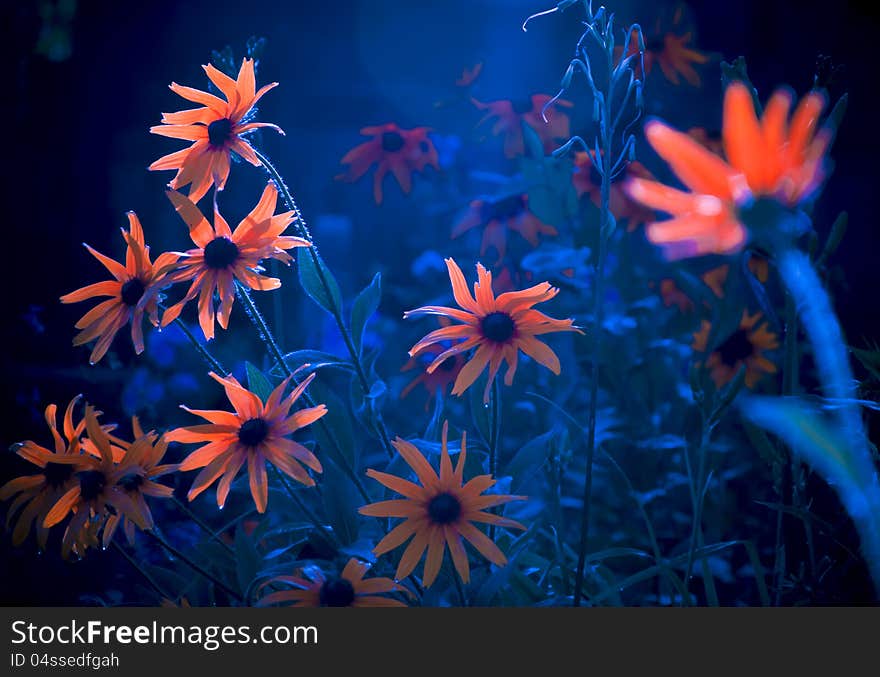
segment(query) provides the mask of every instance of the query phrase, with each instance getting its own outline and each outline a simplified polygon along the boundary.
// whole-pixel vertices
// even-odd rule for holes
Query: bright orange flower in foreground
[[[131,520],[141,529],[147,529],[147,519],[141,508],[121,485],[121,480],[135,470],[130,460],[115,463],[111,440],[107,433],[98,423],[96,410],[87,404],[85,411],[85,424],[88,437],[100,453],[100,459],[86,453],[73,457],[55,458],[60,461],[72,464],[75,471],[75,482],[55,503],[44,519],[43,526],[49,528],[61,522],[69,513],[73,516],[63,537],[63,550],[76,549],[81,552],[91,544],[100,527],[110,515],[122,515]]]
[[[345,173],[335,176],[336,180],[354,182],[360,179],[374,163],[377,164],[373,179],[373,191],[376,204],[381,204],[383,200],[383,182],[386,174],[390,171],[400,186],[404,194],[409,194],[412,188],[412,177],[414,173],[423,171],[429,165],[439,170],[439,158],[435,147],[428,135],[430,128],[421,126],[407,131],[392,122],[381,126],[369,126],[360,130],[361,135],[374,137],[352,149],[341,159],[340,163],[350,165]]]
[[[480,255],[484,257],[491,246],[497,251],[499,261],[505,258],[507,250],[507,230],[519,233],[533,248],[540,244],[539,236],[555,237],[558,233],[553,226],[543,223],[528,207],[528,194],[515,194],[495,199],[480,199],[472,201],[467,209],[453,227],[451,237],[455,239],[476,227],[483,227]]]
[[[295,218],[291,211],[276,215],[277,190],[271,182],[264,190],[261,199],[248,216],[232,231],[224,218],[215,210],[213,228],[193,202],[181,194],[173,191],[166,193],[177,211],[189,227],[189,234],[196,247],[182,254],[179,268],[171,277],[172,282],[191,281],[191,286],[182,300],[167,309],[162,318],[162,325],[166,326],[176,318],[187,303],[198,296],[199,322],[206,339],[214,338],[215,311],[213,295],[216,289],[220,299],[220,307],[216,317],[221,327],[226,330],[235,296],[235,280],[253,290],[270,290],[280,288],[281,280],[261,275],[263,269],[259,263],[264,259],[273,258],[288,264],[293,258],[284,250],[311,245],[306,239],[280,235]]]
[[[777,335],[767,330],[760,311],[751,316],[744,309],[739,328],[714,347],[704,363],[718,389],[732,380],[743,363],[746,369],[745,383],[748,388],[753,388],[765,373],[775,373],[777,369],[775,365],[763,355],[763,351],[778,349]],[[709,339],[712,327],[710,322],[703,320],[700,331],[694,334],[693,349],[705,353],[709,348]]]
[[[154,481],[164,475],[177,470],[177,464],[160,464],[167,450],[168,441],[154,432],[144,433],[136,416],[132,423],[134,441],[126,446],[125,452],[120,462],[127,468],[127,474],[120,479],[118,484],[134,503],[143,519],[147,530],[155,528],[151,511],[145,497],[164,498],[172,497],[173,488]],[[121,523],[128,542],[133,544],[136,524],[125,515],[117,513],[108,517],[104,528],[103,541],[105,547],[109,544],[117,528]]]
[[[487,113],[476,125],[480,126],[496,117],[491,130],[493,136],[504,135],[504,154],[508,159],[525,154],[525,147],[522,124],[526,123],[536,132],[543,145],[545,154],[549,154],[570,137],[570,120],[569,115],[556,107],[573,107],[573,102],[558,98],[546,111],[547,122],[542,115],[542,109],[553,97],[543,94],[536,94],[517,100],[498,100],[486,103],[472,99],[473,106]]]
[[[635,178],[625,183],[625,189],[632,198],[652,208],[669,213],[673,219],[649,224],[646,234],[652,242],[665,246],[671,259],[712,253],[725,254],[740,250],[749,236],[739,218],[738,210],[753,199],[767,197],[793,207],[811,196],[823,178],[823,160],[831,135],[826,129],[816,133],[819,116],[824,106],[824,97],[817,92],[810,93],[801,102],[788,123],[791,94],[782,89],[773,94],[760,121],[756,117],[751,94],[742,82],[734,82],[725,91],[722,135],[727,161],[707,150],[689,136],[655,120],[645,125],[646,137],[655,150],[670,166],[689,192],[682,191],[656,182]]]
[[[302,464],[316,472],[322,472],[321,463],[310,450],[289,438],[292,433],[319,419],[328,412],[324,404],[290,413],[290,409],[303,393],[316,374],[311,374],[284,399],[283,394],[293,376],[286,378],[263,403],[260,397],[245,388],[232,376],[222,377],[212,372],[210,376],[223,386],[235,411],[195,410],[182,405],[184,409],[207,420],[209,424],[181,427],[166,433],[166,440],[185,443],[206,443],[187,457],[178,467],[182,471],[204,468],[195,479],[188,495],[190,502],[222,476],[217,488],[217,505],[223,508],[233,480],[246,463],[251,493],[258,511],[265,512],[268,500],[267,461],[290,477],[307,486],[316,484]]]
[[[480,475],[464,483],[463,474],[466,456],[466,435],[462,434],[461,449],[454,471],[447,446],[448,423],[444,421],[439,477],[421,452],[410,442],[397,438],[392,444],[416,474],[421,486],[400,477],[369,469],[367,475],[406,498],[376,502],[360,508],[359,513],[369,516],[406,519],[383,538],[372,551],[379,556],[399,546],[412,537],[399,562],[396,574],[398,580],[406,577],[414,570],[426,548],[427,553],[422,580],[427,588],[433,583],[440,569],[447,545],[458,574],[465,583],[469,582],[469,563],[462,539],[467,540],[487,559],[498,566],[504,566],[508,561],[497,545],[475,526],[474,522],[525,530],[524,526],[518,522],[483,510],[517,500],[526,500],[525,496],[482,494],[497,483],[490,475]]]
[[[403,373],[417,368],[420,372],[400,393],[400,399],[407,397],[411,391],[421,383],[428,395],[425,402],[426,413],[433,399],[444,397],[449,387],[453,384],[465,362],[464,356],[460,354],[453,355],[440,364],[439,368],[429,373],[427,368],[434,358],[447,349],[452,344],[445,342],[428,346],[418,354],[410,358],[401,369]],[[438,322],[443,327],[449,327],[452,323],[447,317],[439,317]]]
[[[452,391],[453,395],[462,395],[489,365],[489,374],[483,400],[488,401],[490,387],[503,361],[508,365],[504,383],[511,386],[517,366],[519,350],[558,375],[561,369],[557,355],[536,337],[543,334],[561,331],[574,331],[584,333],[569,319],[559,321],[533,309],[533,305],[553,299],[560,291],[545,281],[526,290],[502,293],[496,297],[492,289],[492,274],[477,263],[478,282],[474,284],[474,297],[470,293],[463,273],[452,258],[445,259],[449,273],[455,300],[461,309],[438,306],[426,306],[404,313],[404,319],[426,315],[441,315],[463,323],[434,330],[418,342],[409,352],[411,358],[429,346],[450,339],[464,339],[457,344],[439,354],[427,368],[430,374],[451,356],[476,348],[475,353],[459,373]]]
[[[153,264],[150,258],[149,247],[145,246],[143,229],[135,213],[129,211],[128,216],[130,227],[128,233],[123,229],[122,234],[127,244],[125,266],[85,245],[89,252],[105,266],[114,279],[89,285],[61,297],[61,303],[73,303],[97,297],[111,297],[97,305],[79,319],[75,326],[82,331],[73,339],[73,345],[78,346],[98,339],[90,356],[90,364],[96,364],[104,356],[117,332],[130,322],[132,339],[136,353],[141,354],[144,349],[143,329],[142,325],[144,314],[148,315],[154,326],[158,326],[158,293],[161,288],[171,283],[168,275],[175,265],[178,255],[171,253],[162,253]]]
[[[404,592],[411,594],[407,589],[386,577],[363,578],[370,565],[351,557],[339,576],[327,576],[312,566],[304,576],[296,572],[290,576],[277,576],[266,581],[265,585],[280,584],[295,586],[296,589],[269,593],[257,602],[258,607],[282,603],[304,607],[406,607],[406,603],[381,595],[392,592]]]
[[[32,525],[36,525],[37,544],[44,551],[50,530],[42,524],[51,507],[75,484],[74,465],[68,462],[72,458],[77,458],[81,453],[80,439],[86,422],[73,423],[73,410],[81,396],[77,396],[70,401],[64,414],[60,432],[57,421],[57,405],[49,404],[45,411],[45,418],[54,439],[54,451],[29,440],[22,443],[16,452],[21,457],[41,469],[42,473],[14,478],[0,488],[0,501],[16,496],[7,512],[7,528],[15,516],[19,514],[12,536],[13,545],[18,546],[23,543]]]
[[[172,113],[163,113],[162,124],[150,128],[151,133],[194,142],[189,147],[162,157],[150,165],[149,170],[178,169],[177,173],[169,184],[170,188],[177,189],[190,184],[189,198],[197,203],[214,184],[218,190],[223,190],[230,171],[230,155],[232,151],[256,167],[260,162],[250,144],[242,136],[258,128],[269,127],[283,134],[282,130],[274,124],[250,122],[257,101],[278,83],[271,83],[255,91],[254,60],[244,58],[236,81],[209,64],[203,67],[209,79],[222,92],[226,101],[210,93],[172,83],[171,90],[188,100],[199,104],[203,107]]]
[[[651,180],[655,177],[638,161],[628,162],[625,169],[614,178],[610,186],[609,197],[609,208],[617,221],[626,221],[628,232],[632,232],[638,227],[654,219],[654,212],[629,197],[623,189],[624,182],[628,179],[634,177]],[[601,207],[601,176],[594,166],[592,153],[582,152],[575,153],[572,181],[579,198],[586,193],[597,207]]]

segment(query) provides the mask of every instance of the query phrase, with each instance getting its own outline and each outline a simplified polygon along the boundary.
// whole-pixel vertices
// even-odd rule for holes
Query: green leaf
[[[529,124],[523,121],[521,123],[524,141],[528,154],[535,158],[544,158],[544,147],[537,133]]]
[[[274,388],[268,378],[255,366],[249,362],[245,362],[249,390],[258,396],[265,403],[270,395]]]
[[[378,308],[381,297],[381,273],[377,272],[368,286],[358,294],[352,306],[350,328],[353,340],[357,353],[361,355],[363,336],[367,321]]]
[[[304,291],[322,308],[335,317],[341,314],[342,303],[340,290],[337,282],[332,273],[317,253],[312,251],[310,247],[302,247],[297,249],[297,263],[299,279]]]
[[[342,471],[331,467],[325,474],[324,480],[321,484],[324,508],[329,522],[342,545],[350,545],[356,541],[358,530],[358,515],[357,510],[360,505],[358,491],[350,479]]]
[[[536,437],[524,445],[513,457],[505,469],[504,474],[512,477],[511,491],[515,493],[539,469],[544,465],[551,451],[554,439],[559,431],[555,428]]]

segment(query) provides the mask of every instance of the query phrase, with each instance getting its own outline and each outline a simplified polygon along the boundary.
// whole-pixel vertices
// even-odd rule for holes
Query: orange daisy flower
[[[178,270],[171,275],[172,282],[191,281],[191,286],[182,300],[167,309],[163,315],[162,325],[166,326],[177,318],[185,305],[198,295],[199,323],[207,340],[214,338],[215,310],[213,296],[215,289],[220,297],[220,307],[215,316],[223,329],[227,328],[235,296],[235,280],[253,290],[272,290],[281,286],[280,280],[262,275],[261,260],[269,258],[276,259],[288,264],[293,258],[284,250],[311,245],[306,239],[280,235],[295,218],[293,211],[275,215],[278,192],[274,184],[269,183],[264,190],[261,199],[247,217],[232,231],[226,221],[215,208],[213,228],[193,202],[178,192],[168,191],[168,197],[188,227],[190,236],[196,247],[180,254],[181,259]]]
[[[648,225],[647,235],[652,242],[665,246],[671,259],[711,253],[726,254],[741,249],[749,236],[737,213],[754,198],[766,197],[792,207],[810,197],[824,177],[823,161],[831,136],[829,130],[815,131],[825,100],[819,92],[812,92],[801,101],[788,125],[787,119],[792,95],[781,89],[770,98],[760,123],[756,117],[751,94],[743,83],[735,82],[728,86],[724,96],[723,139],[727,161],[711,153],[686,134],[679,132],[656,120],[645,125],[646,137],[655,150],[670,166],[690,192],[681,191],[656,182],[633,178],[623,186],[631,198],[649,207],[671,214],[673,219]]]
[[[409,194],[412,188],[412,177],[414,173],[423,171],[429,165],[439,171],[439,160],[437,151],[428,135],[431,130],[427,127],[419,127],[405,131],[393,122],[379,126],[369,126],[360,130],[361,135],[373,138],[353,148],[341,159],[340,163],[350,165],[345,173],[335,176],[336,180],[354,182],[360,179],[373,164],[377,164],[373,180],[373,191],[376,204],[381,204],[383,200],[383,180],[390,170],[404,194]]]
[[[16,451],[18,455],[41,469],[42,473],[15,478],[0,487],[0,500],[4,501],[17,496],[8,509],[6,523],[7,529],[15,516],[19,515],[12,536],[13,545],[18,546],[23,543],[33,524],[35,524],[38,547],[44,551],[50,530],[43,525],[43,520],[57,500],[73,486],[75,468],[68,460],[79,456],[81,452],[80,438],[86,422],[73,423],[73,410],[81,395],[70,400],[62,420],[62,430],[58,430],[56,404],[46,406],[45,418],[54,439],[54,451],[29,440],[22,443]]]
[[[230,171],[230,161],[232,151],[256,167],[261,164],[250,144],[242,137],[253,130],[264,127],[271,128],[282,134],[282,130],[274,124],[251,122],[257,101],[268,91],[279,84],[275,81],[255,91],[254,60],[245,58],[235,81],[210,64],[202,65],[209,79],[222,93],[226,101],[210,93],[172,83],[169,88],[183,98],[201,105],[203,107],[172,113],[163,113],[161,125],[150,127],[151,133],[194,142],[189,147],[162,157],[150,165],[149,170],[177,169],[177,173],[169,184],[170,188],[177,189],[190,184],[189,197],[194,202],[198,202],[214,184],[217,190],[223,190]]]
[[[87,404],[85,411],[85,426],[88,437],[101,453],[100,459],[85,453],[84,455],[56,457],[56,462],[70,463],[75,471],[75,482],[55,503],[43,520],[43,526],[49,528],[59,523],[73,512],[73,516],[63,537],[63,550],[76,549],[81,552],[94,543],[98,529],[110,515],[124,515],[142,529],[148,528],[145,516],[119,482],[133,471],[133,463],[126,459],[117,464],[114,460],[111,441],[107,433],[98,423],[96,410]]]
[[[527,529],[518,522],[483,510],[518,500],[526,500],[526,496],[482,494],[497,483],[490,475],[480,475],[464,483],[463,474],[466,456],[466,433],[462,433],[461,450],[454,471],[447,446],[448,423],[444,421],[439,476],[418,449],[411,443],[398,437],[392,444],[416,474],[421,486],[400,477],[369,469],[367,475],[406,498],[376,502],[360,508],[359,513],[369,516],[406,519],[383,538],[372,551],[379,556],[399,546],[412,537],[398,564],[396,580],[404,578],[414,570],[426,548],[427,554],[423,574],[423,584],[428,588],[435,581],[448,546],[453,563],[463,582],[469,582],[469,563],[462,539],[467,540],[487,559],[499,567],[508,563],[500,548],[473,524],[486,523],[506,528]]]
[[[168,442],[164,437],[158,437],[154,431],[144,433],[137,418],[134,416],[132,423],[134,440],[125,450],[121,463],[128,468],[128,473],[119,480],[118,484],[129,496],[134,503],[143,519],[147,530],[152,530],[154,526],[153,517],[145,497],[167,498],[173,496],[173,487],[160,484],[154,480],[164,475],[177,470],[177,464],[160,464],[167,450]],[[134,542],[136,524],[125,515],[119,513],[108,516],[103,535],[103,543],[105,547],[109,544],[118,526],[122,524],[123,530],[129,543]]]
[[[558,98],[546,111],[546,123],[542,114],[543,108],[553,97],[543,94],[536,94],[517,100],[499,100],[485,103],[472,98],[473,106],[487,113],[477,124],[477,128],[493,118],[497,118],[491,130],[493,136],[504,135],[503,149],[505,157],[509,158],[524,155],[525,148],[522,124],[526,123],[536,132],[543,144],[545,154],[549,154],[570,137],[570,120],[569,115],[556,107],[573,107],[573,102]]]
[[[657,18],[653,30],[644,34],[644,69],[646,75],[651,72],[655,63],[659,66],[666,79],[675,86],[680,85],[680,75],[690,84],[697,87],[701,84],[700,76],[694,68],[694,64],[700,65],[709,62],[709,56],[688,46],[692,39],[692,32],[687,32],[679,36],[675,30],[680,26],[683,15],[682,7],[678,7],[673,17],[671,28],[666,28],[662,17]],[[639,46],[637,35],[633,33],[630,42],[629,56],[638,54]],[[622,46],[615,49],[618,58],[622,51]]]
[[[445,260],[451,280],[454,297],[461,309],[438,306],[426,306],[404,313],[404,319],[426,315],[441,315],[463,323],[435,330],[424,337],[408,352],[411,357],[419,353],[428,346],[450,339],[464,339],[459,343],[441,352],[428,367],[427,371],[432,374],[447,358],[474,348],[476,352],[458,374],[452,392],[455,396],[466,392],[489,364],[489,375],[484,394],[484,401],[488,402],[489,391],[502,362],[507,362],[505,384],[511,386],[518,362],[519,350],[558,375],[562,371],[557,355],[535,336],[553,332],[568,331],[583,333],[570,319],[558,320],[533,309],[533,305],[553,299],[560,290],[544,282],[521,291],[502,293],[496,297],[492,289],[492,274],[477,263],[478,282],[474,284],[475,297],[471,295],[462,271],[451,257]]]
[[[153,264],[150,259],[149,247],[145,246],[143,229],[135,212],[128,212],[129,231],[121,230],[127,244],[125,266],[85,245],[88,251],[105,266],[114,279],[89,285],[61,297],[60,301],[65,304],[78,302],[97,297],[111,297],[97,305],[79,319],[75,327],[81,330],[73,340],[73,345],[78,346],[97,339],[89,359],[91,364],[96,364],[105,355],[117,332],[130,322],[132,339],[136,354],[144,351],[144,343],[142,322],[146,313],[154,326],[158,326],[158,294],[160,289],[171,283],[168,274],[174,267],[178,257],[172,253],[162,253]]]
[[[474,200],[453,227],[451,238],[455,239],[476,227],[483,227],[483,233],[480,250],[480,255],[485,256],[491,246],[497,251],[499,261],[505,258],[507,250],[507,230],[517,232],[534,248],[539,245],[539,235],[551,237],[556,236],[559,232],[552,226],[544,223],[528,209],[528,194],[516,194],[493,199],[489,198]]]
[[[655,179],[648,169],[637,161],[630,162],[612,181],[609,194],[609,205],[611,212],[617,221],[626,221],[628,233],[634,231],[637,227],[654,220],[654,212],[629,197],[622,187],[626,180],[633,177],[650,180]],[[591,200],[597,207],[601,207],[601,176],[594,166],[592,153],[582,151],[575,154],[572,181],[579,198],[585,194],[589,195]]]
[[[313,486],[315,482],[301,464],[317,472],[322,472],[321,463],[309,449],[290,439],[289,435],[319,419],[328,412],[324,404],[290,413],[290,409],[303,393],[316,374],[311,374],[286,397],[282,399],[292,375],[276,387],[264,403],[257,395],[243,387],[233,376],[221,377],[211,371],[210,376],[222,385],[235,411],[195,410],[182,405],[184,409],[207,420],[209,424],[180,427],[166,434],[166,440],[185,443],[208,443],[189,455],[178,467],[182,471],[204,468],[196,478],[188,494],[188,499],[192,501],[222,475],[217,490],[217,505],[223,507],[235,476],[246,463],[252,497],[259,513],[265,512],[268,499],[266,460],[287,475],[306,486]]]
[[[400,371],[404,372],[419,368],[421,373],[402,390],[400,396],[402,400],[415,388],[421,384],[427,392],[427,396],[425,403],[425,411],[428,411],[432,399],[444,396],[448,389],[454,382],[465,362],[464,356],[460,354],[453,355],[442,362],[437,369],[430,373],[427,370],[427,366],[441,353],[450,346],[446,344],[435,344],[427,347],[417,355],[411,357]],[[452,324],[448,318],[439,316],[438,321],[441,326],[446,327]]]
[[[392,592],[404,592],[411,594],[407,589],[386,577],[363,578],[370,565],[351,557],[339,576],[326,576],[315,567],[309,567],[304,577],[297,572],[289,576],[278,576],[270,579],[263,585],[284,584],[293,586],[297,589],[269,593],[257,602],[258,607],[287,602],[290,606],[311,607],[406,607],[406,603],[381,595]]]
[[[717,298],[724,298],[724,288],[729,272],[730,267],[727,263],[705,272],[701,275],[701,279],[712,291]]]
[[[717,388],[721,387],[733,380],[741,365],[746,364],[745,384],[749,388],[753,388],[765,373],[776,373],[777,367],[763,355],[763,351],[778,349],[778,336],[766,329],[766,322],[761,322],[762,314],[758,312],[751,316],[744,310],[738,329],[719,343],[717,341],[705,363]],[[695,333],[692,346],[697,352],[705,353],[709,348],[709,340],[712,327],[710,322],[703,320],[700,331]]]

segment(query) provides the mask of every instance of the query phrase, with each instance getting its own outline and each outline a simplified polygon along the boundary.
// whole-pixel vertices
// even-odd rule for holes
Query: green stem
[[[688,474],[690,479],[692,502],[694,514],[684,580],[685,587],[689,590],[696,550],[703,547],[704,541],[702,525],[704,501],[707,477],[706,473],[708,449],[712,431],[714,427],[711,423],[704,420],[702,425],[701,440],[697,451],[698,457],[698,468],[696,477],[693,476],[688,462]],[[718,606],[718,601],[714,581],[707,559],[702,557],[701,565],[707,601],[711,606]]]
[[[113,548],[122,555],[134,569],[138,571],[160,597],[164,599],[173,599],[161,587],[149,573],[143,568],[138,563],[127,551],[114,540],[112,543]]]
[[[499,380],[495,378],[492,384],[490,394],[490,406],[489,423],[490,427],[489,454],[489,470],[490,474],[493,478],[497,478],[498,474],[498,448],[500,440],[501,422],[501,405],[500,400],[501,396]],[[495,525],[490,525],[488,531],[489,538],[494,541],[495,535]],[[497,514],[498,508],[492,508],[491,513]]]
[[[245,287],[236,281],[235,286],[236,294],[244,307],[247,315],[256,329],[259,336],[281,371],[287,377],[294,376],[262,315]],[[342,465],[343,469],[358,489],[361,496],[369,503],[371,498],[353,468],[346,463]],[[317,405],[311,398],[308,393],[304,392],[301,397],[304,404],[310,408]],[[323,418],[316,421],[331,439],[335,439]]]
[[[297,204],[279,172],[261,151],[254,149],[255,154],[277,187],[288,209],[293,212],[295,216],[294,227],[299,235],[310,242],[311,246],[307,248],[322,287],[327,298],[333,298],[329,283],[324,274],[324,265],[321,260],[319,252],[300,210]],[[348,351],[360,385],[365,396],[370,393],[370,385],[358,351],[355,346],[349,330],[341,314],[341,309],[333,307],[332,314]],[[389,458],[393,458],[395,454],[382,417],[377,414],[376,424],[380,439]]]
[[[179,550],[166,541],[153,531],[148,530],[144,532],[153,539],[173,556],[179,559],[196,572],[222,589],[230,596],[240,602],[244,601],[242,595],[230,587],[218,578],[196,563]]]
[[[174,504],[200,527],[202,528],[209,537],[220,545],[228,552],[233,555],[235,554],[234,549],[220,537],[220,535],[216,532],[203,520],[184,503],[176,497],[172,497]]]
[[[593,161],[604,166],[601,184],[601,207],[600,226],[597,241],[597,250],[593,268],[594,275],[592,300],[593,316],[593,328],[590,371],[590,403],[588,412],[587,449],[577,566],[573,602],[574,606],[580,606],[582,588],[584,579],[588,544],[593,473],[595,450],[597,415],[599,368],[602,326],[604,319],[603,305],[604,281],[604,268],[606,253],[606,240],[611,224],[610,201],[610,171],[613,164],[610,160],[611,142],[604,124],[602,144],[607,155],[596,157]],[[606,102],[604,119],[608,120],[610,116],[610,102]]]
[[[208,364],[214,372],[221,376],[225,376],[230,373],[222,365],[192,333],[187,326],[185,322],[178,317],[174,320],[174,324],[179,328],[201,356]]]
[[[340,545],[335,537],[318,518],[316,514],[303,502],[290,485],[286,478],[274,465],[270,464],[271,469],[285,489],[291,499],[313,524],[330,545],[335,549]]]

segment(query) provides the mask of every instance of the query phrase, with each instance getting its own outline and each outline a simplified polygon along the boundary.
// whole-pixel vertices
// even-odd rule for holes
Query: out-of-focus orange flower
[[[653,243],[663,245],[671,259],[712,253],[727,254],[741,249],[749,236],[740,220],[739,209],[754,199],[765,197],[789,206],[795,206],[812,195],[824,177],[823,161],[831,136],[828,130],[815,131],[825,100],[822,94],[813,92],[804,97],[788,123],[791,94],[785,90],[775,92],[768,103],[761,120],[757,120],[751,95],[744,83],[736,82],[728,86],[724,96],[723,140],[727,161],[710,152],[689,136],[655,120],[645,125],[646,138],[655,150],[669,165],[689,191],[682,191],[653,181],[631,178],[623,187],[631,198],[649,207],[672,215],[673,219],[649,224],[646,233]]]
[[[434,344],[427,347],[418,354],[410,357],[406,364],[401,368],[402,372],[418,369],[418,375],[404,387],[400,394],[400,398],[405,398],[419,385],[423,386],[428,396],[425,402],[425,411],[428,411],[432,400],[445,395],[449,387],[453,384],[465,362],[465,357],[461,354],[453,355],[445,360],[432,372],[427,372],[427,367],[436,357],[450,346],[446,344]],[[439,324],[443,327],[449,327],[452,323],[447,317],[438,317]]]
[[[253,149],[243,136],[257,128],[268,127],[284,134],[279,127],[270,123],[250,122],[257,101],[278,83],[270,83],[255,91],[254,60],[245,58],[235,81],[210,64],[203,67],[209,79],[223,93],[225,100],[207,92],[171,83],[170,89],[189,101],[201,104],[200,108],[162,114],[162,125],[151,127],[151,133],[194,142],[191,146],[158,159],[150,165],[149,170],[177,169],[177,173],[169,184],[170,188],[177,189],[190,184],[189,197],[194,202],[198,202],[214,184],[218,190],[223,190],[230,172],[230,156],[232,151],[255,166],[261,164]]]
[[[373,164],[377,164],[373,180],[373,191],[376,204],[381,204],[383,200],[383,181],[386,175],[390,171],[405,194],[409,194],[412,188],[412,177],[414,173],[421,172],[429,165],[439,170],[439,161],[436,149],[428,134],[431,130],[427,127],[420,127],[408,130],[403,129],[394,123],[388,123],[381,126],[369,126],[360,130],[361,134],[372,138],[350,150],[342,159],[340,163],[350,165],[345,173],[335,176],[336,180],[354,182],[361,178]]]
[[[635,177],[647,180],[654,180],[653,176],[646,167],[637,161],[627,163],[626,168],[611,182],[609,194],[609,205],[611,212],[617,221],[626,221],[628,233],[655,218],[654,211],[631,199],[623,189],[624,182],[629,178]],[[579,198],[587,193],[595,205],[601,207],[601,176],[593,164],[592,153],[582,151],[575,154],[572,181]]]
[[[663,303],[665,307],[677,306],[681,313],[688,313],[693,311],[695,306],[693,301],[678,286],[675,280],[670,278],[665,278],[660,281],[659,292]]]
[[[664,25],[663,17],[658,17],[652,31],[646,31],[643,37],[645,41],[644,64],[646,75],[651,72],[655,63],[659,66],[666,79],[675,86],[680,84],[680,76],[693,86],[700,86],[702,80],[693,66],[707,63],[709,59],[707,55],[688,46],[692,39],[692,32],[679,34],[682,17],[682,8],[678,7],[674,15],[671,26]],[[639,47],[637,34],[633,32],[627,57],[638,53]],[[614,49],[618,59],[622,53],[623,46]]]
[[[490,247],[496,250],[499,262],[505,258],[507,251],[507,230],[519,233],[533,248],[538,246],[540,242],[539,236],[555,237],[559,232],[552,226],[544,223],[528,209],[528,194],[516,194],[494,199],[480,199],[472,201],[467,209],[453,226],[451,237],[455,239],[474,228],[483,227],[483,232],[480,250],[480,255],[485,256]]]
[[[460,77],[456,79],[455,86],[462,87],[470,87],[479,76],[483,68],[483,62],[478,62],[471,67],[464,68]]]
[[[522,124],[527,124],[535,131],[542,142],[545,154],[550,153],[570,138],[570,117],[558,107],[573,107],[573,102],[558,98],[546,111],[546,123],[542,114],[542,109],[553,97],[543,94],[534,94],[523,99],[515,100],[498,100],[486,103],[472,98],[473,105],[486,113],[477,126],[496,118],[491,130],[493,136],[504,135],[503,146],[505,157],[511,158],[525,154],[525,148]]]

